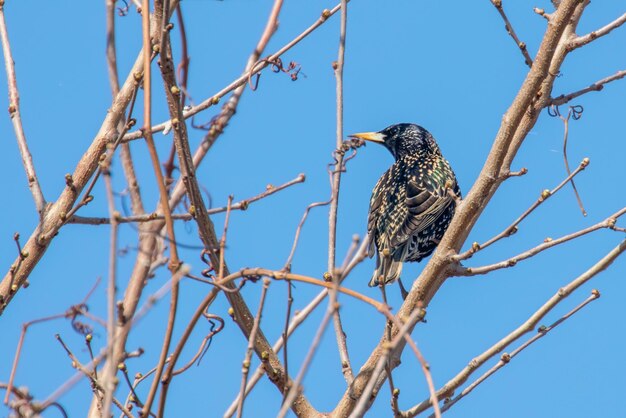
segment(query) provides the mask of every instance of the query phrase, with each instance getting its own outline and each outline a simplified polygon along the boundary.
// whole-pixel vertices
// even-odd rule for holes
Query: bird
[[[376,267],[369,283],[370,288],[398,280],[403,298],[408,294],[400,280],[403,262],[418,262],[431,254],[438,245],[448,227],[455,212],[457,201],[461,199],[461,191],[453,170],[448,161],[444,158],[436,141],[430,132],[418,125],[410,123],[402,123],[392,125],[378,132],[367,132],[350,135],[351,137],[382,144],[396,160],[380,178],[373,189],[370,201],[367,225],[367,233],[369,240],[368,255],[371,259],[376,253]]]

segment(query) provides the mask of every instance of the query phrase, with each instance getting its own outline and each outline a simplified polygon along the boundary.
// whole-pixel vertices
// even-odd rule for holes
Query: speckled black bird
[[[456,206],[455,194],[460,199],[461,193],[454,173],[448,162],[443,156],[434,138],[426,129],[414,124],[403,123],[390,126],[381,131],[355,134],[350,136],[382,144],[391,152],[396,161],[382,176],[373,189],[368,216],[369,258],[373,256],[376,248],[376,268],[369,285],[373,286],[394,281],[400,277],[403,261],[420,261],[432,253],[440,242],[454,214]],[[404,297],[405,292],[401,284]]]

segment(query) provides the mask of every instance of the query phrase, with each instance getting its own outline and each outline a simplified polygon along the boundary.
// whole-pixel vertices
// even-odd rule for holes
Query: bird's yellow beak
[[[368,141],[379,143],[384,143],[385,136],[382,134],[378,132],[366,132],[362,133],[358,133],[350,135],[349,134],[350,137],[359,138]]]

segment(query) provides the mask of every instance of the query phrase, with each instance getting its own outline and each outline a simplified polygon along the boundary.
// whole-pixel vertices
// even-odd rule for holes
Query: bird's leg
[[[387,302],[386,289],[386,284],[383,279],[383,281],[380,281],[380,285],[379,286],[381,290],[382,296],[383,301],[385,305],[389,306]],[[391,341],[392,337],[391,336],[391,332],[393,325],[393,323],[389,320],[387,320],[386,329],[387,341]]]
[[[456,206],[459,206],[462,202],[462,198],[458,195],[455,192],[452,187],[453,183],[449,180],[447,180],[445,185],[446,193],[451,197],[454,199]]]
[[[400,288],[401,294],[403,301],[405,300],[408,295],[408,293],[403,284],[400,277],[399,279],[398,277],[398,283]]]

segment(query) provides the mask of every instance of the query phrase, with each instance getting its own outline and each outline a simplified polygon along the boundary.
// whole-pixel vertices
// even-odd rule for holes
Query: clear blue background
[[[505,111],[511,103],[528,70],[491,2],[357,0],[350,2],[345,71],[345,133],[378,130],[397,122],[417,122],[433,132],[466,193],[481,169]],[[248,266],[282,268],[291,247],[294,231],[307,204],[330,196],[326,168],[335,145],[335,81],[331,64],[337,57],[339,22],[337,14],[283,57],[284,62],[295,61],[303,67],[298,81],[265,70],[257,92],[246,91],[235,117],[197,172],[215,207],[224,205],[230,193],[238,200],[258,194],[269,183],[278,185],[306,172],[307,182],[232,214],[226,257],[231,271]],[[105,61],[104,2],[83,2],[6,1],[5,10],[16,65],[24,126],[46,199],[55,200],[64,186],[64,174],[72,171],[99,128],[111,100]],[[563,417],[624,416],[623,377],[626,373],[624,327],[625,262],[623,258],[560,305],[545,319],[548,324],[586,298],[592,288],[599,288],[603,297],[527,350],[446,414],[451,417]],[[449,279],[429,306],[428,323],[418,326],[413,335],[430,364],[438,388],[471,360],[520,324],[560,288],[600,259],[625,236],[619,232],[600,231],[488,276]],[[471,267],[502,260],[539,244],[546,236],[557,237],[601,221],[626,204],[624,181],[626,82],[618,81],[573,101],[585,107],[583,118],[570,124],[569,155],[573,167],[585,156],[592,162],[576,181],[589,215],[582,217],[569,185],[522,224],[517,235],[501,242],[465,263]],[[30,277],[31,287],[21,291],[0,319],[0,381],[7,381],[22,322],[64,311],[81,300],[99,277],[107,278],[109,227],[65,226]],[[189,88],[196,102],[211,96],[240,74],[265,25],[272,2],[187,0],[182,3],[188,32],[191,61]],[[485,211],[466,243],[485,240],[502,230],[535,200],[542,189],[555,187],[565,176],[562,155],[563,123],[544,112],[519,152],[513,168],[528,167],[529,175],[505,182]],[[245,340],[226,314],[228,304],[221,295],[210,311],[226,318],[227,327],[215,340],[201,364],[173,380],[167,416],[220,416],[239,390]],[[89,358],[82,341],[63,320],[34,326],[27,335],[16,381],[42,400],[74,373],[67,357],[53,336],[59,332],[82,360]],[[20,232],[24,243],[38,222],[7,114],[0,121],[0,175],[4,180],[0,249],[0,264],[6,272],[16,256],[13,233]],[[371,188],[393,159],[383,148],[369,145],[350,163],[342,181],[338,233],[338,264],[342,261],[353,234],[364,234]],[[625,67],[626,29],[619,30],[568,56],[553,95],[572,92]],[[345,390],[332,329],[328,329],[304,383],[306,396],[320,412],[332,409]],[[382,335],[385,320],[369,307],[342,296],[341,311],[353,365],[358,370]],[[314,209],[304,229],[292,270],[320,278],[327,263],[327,208]],[[127,349],[146,348],[144,357],[127,362],[131,374],[147,371],[157,362],[169,304],[167,297],[142,321],[129,340]],[[273,52],[309,26],[332,1],[286,1],[280,16],[280,27],[265,53]],[[514,26],[534,57],[545,28],[546,21],[531,11],[534,5],[551,10],[550,2],[504,1],[504,6]],[[119,73],[123,81],[140,48],[140,17],[132,8],[127,17],[116,17]],[[407,350],[394,376],[403,410],[429,396],[414,356]],[[287,296],[284,283],[272,283],[263,318],[263,329],[272,342],[281,334]],[[246,401],[246,416],[274,417],[282,399],[266,378]],[[587,9],[578,29],[581,34],[602,26],[625,12],[621,2],[595,0]],[[290,371],[294,376],[323,314],[323,306],[290,339]],[[132,143],[147,211],[154,210],[157,198],[145,143]],[[182,285],[176,338],[209,287],[190,281]],[[119,261],[119,287],[123,290],[135,257],[136,232],[129,224],[121,228],[120,246],[129,250]],[[83,416],[91,399],[89,384],[84,380],[60,400],[72,416]],[[380,292],[367,287],[374,261],[366,260],[349,278],[345,285],[377,299]],[[85,216],[107,216],[103,183],[97,183],[94,202],[78,213]],[[384,386],[369,416],[390,416],[388,388]],[[168,115],[155,72],[154,121],[163,121]],[[90,312],[105,317],[105,287],[101,283],[90,301]],[[319,289],[297,283],[294,309],[302,308]],[[193,224],[178,225],[179,242],[199,245]],[[190,358],[209,325],[200,324],[182,358]],[[196,249],[181,253],[197,274],[203,268]],[[255,312],[260,285],[247,285],[243,292]],[[162,268],[146,289],[145,296],[159,288],[169,276]],[[171,138],[156,135],[162,161],[168,155]],[[418,276],[423,265],[406,265],[405,283]],[[121,167],[113,166],[116,191],[125,189]],[[98,349],[105,344],[106,330],[96,327],[94,345]],[[390,304],[397,309],[402,303],[396,288],[390,290]],[[203,132],[190,130],[192,149],[202,140]],[[199,114],[197,121],[209,121],[216,110]],[[5,83],[0,83],[0,97],[7,97]],[[175,34],[175,57],[179,57],[178,38]],[[224,217],[214,216],[219,231]],[[9,411],[0,405],[1,417]]]

